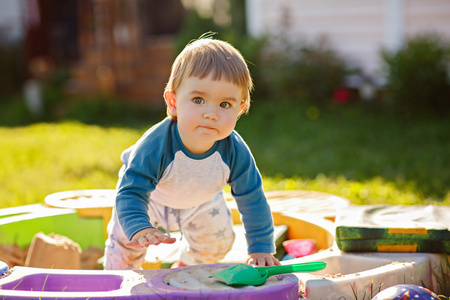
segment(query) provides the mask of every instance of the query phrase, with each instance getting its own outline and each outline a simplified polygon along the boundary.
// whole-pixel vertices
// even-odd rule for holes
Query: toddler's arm
[[[177,240],[174,238],[172,238],[164,234],[160,231],[154,228],[147,228],[137,232],[132,238],[131,241],[124,245],[127,247],[135,249],[139,249],[147,247],[150,245],[158,245],[161,243],[166,243],[170,244],[175,242]]]
[[[258,266],[268,266],[281,265],[281,264],[278,259],[275,258],[272,254],[268,253],[262,253],[258,252],[260,253],[253,253],[249,254],[245,263],[249,265]]]

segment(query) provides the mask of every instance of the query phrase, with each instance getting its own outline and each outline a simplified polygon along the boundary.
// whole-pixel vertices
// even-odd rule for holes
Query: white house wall
[[[429,0],[425,1],[421,0],[407,0],[405,7],[405,14],[406,18],[405,23],[405,32],[407,36],[411,36],[419,32],[436,30],[445,36],[450,39],[450,0]]]
[[[331,47],[340,52],[350,63],[363,69],[366,74],[370,75],[380,70],[380,58],[379,53],[382,48],[395,48],[400,46],[404,38],[423,31],[435,30],[445,34],[450,38],[450,0],[338,0],[246,0],[248,32],[255,37],[267,34],[277,37],[283,36],[293,43],[300,43],[304,41],[313,41],[320,37],[326,37]]]

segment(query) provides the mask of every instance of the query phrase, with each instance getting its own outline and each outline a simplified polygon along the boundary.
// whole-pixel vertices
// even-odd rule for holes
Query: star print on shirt
[[[187,224],[187,228],[191,230],[193,230],[197,229],[197,224],[190,222]]]
[[[213,217],[220,214],[220,212],[218,208],[214,208],[208,213]]]
[[[225,229],[220,229],[222,230],[218,230],[214,235],[218,238],[222,238],[225,237]]]

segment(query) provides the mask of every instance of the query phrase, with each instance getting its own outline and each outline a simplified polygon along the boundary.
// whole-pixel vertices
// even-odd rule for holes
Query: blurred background
[[[136,141],[146,128],[165,117],[165,109],[162,95],[174,58],[188,42],[208,32],[216,33],[213,37],[228,41],[241,51],[248,62],[255,84],[251,113],[239,120],[237,129],[250,145],[265,180],[265,189],[301,189],[318,190],[340,195],[358,204],[383,203],[424,204],[429,203],[450,204],[450,166],[450,4],[449,0],[389,0],[345,1],[318,0],[64,0],[0,0],[0,144],[2,151],[0,178],[0,207],[40,202],[49,193],[70,189],[95,188],[114,188],[120,163],[119,153]]]

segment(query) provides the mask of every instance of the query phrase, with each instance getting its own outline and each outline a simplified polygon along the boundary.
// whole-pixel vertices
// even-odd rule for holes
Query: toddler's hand
[[[272,254],[268,253],[252,253],[250,254],[249,254],[247,259],[245,263],[249,265],[256,266],[268,266],[281,265],[281,264],[278,259],[275,258]]]
[[[175,242],[177,240],[174,238],[172,238],[164,234],[160,231],[154,228],[147,228],[138,232],[132,237],[131,241],[125,244],[125,246],[131,248],[135,249],[139,249],[147,247],[150,245],[158,245],[161,243],[166,243],[170,244]]]

